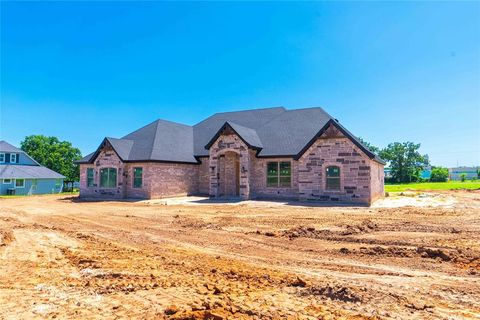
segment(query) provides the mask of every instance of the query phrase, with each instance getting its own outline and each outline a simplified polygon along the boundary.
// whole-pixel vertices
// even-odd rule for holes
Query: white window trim
[[[16,163],[18,155],[14,153],[11,153],[10,156],[10,163]],[[12,161],[12,157],[15,157],[15,161]]]
[[[0,163],[5,163],[5,153],[1,152],[3,153],[0,153],[0,155],[3,155],[3,160],[0,161]]]
[[[22,188],[25,188],[25,179],[14,179],[15,182],[14,183],[15,188],[20,188],[18,189]],[[17,180],[23,180],[23,182],[22,186],[17,186],[16,184]]]
[[[3,184],[11,184],[13,179],[3,179]],[[9,180],[9,182],[4,182],[7,180]]]

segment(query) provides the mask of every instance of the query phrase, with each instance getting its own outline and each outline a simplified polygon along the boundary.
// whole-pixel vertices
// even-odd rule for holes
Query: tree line
[[[420,143],[406,142],[396,142],[388,144],[385,148],[381,149],[359,138],[362,143],[371,151],[379,155],[380,158],[387,162],[388,167],[390,170],[391,178],[386,178],[387,182],[400,183],[417,182],[422,180],[421,173],[430,163],[429,158],[427,154],[422,155],[419,151],[421,145]],[[438,166],[432,168],[429,180],[433,182],[444,182],[448,180],[449,170],[446,168]]]

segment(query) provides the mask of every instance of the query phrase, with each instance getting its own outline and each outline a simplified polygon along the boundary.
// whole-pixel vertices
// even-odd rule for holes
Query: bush
[[[466,180],[466,174],[464,173],[463,172],[460,176],[461,182],[465,182]]]
[[[446,182],[448,178],[449,172],[447,168],[441,167],[436,167],[432,169],[430,180],[432,182]]]

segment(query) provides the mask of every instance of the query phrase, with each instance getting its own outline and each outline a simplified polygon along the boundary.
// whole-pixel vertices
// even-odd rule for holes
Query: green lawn
[[[458,181],[438,182],[412,183],[402,184],[391,184],[385,185],[385,192],[401,192],[409,190],[415,191],[420,190],[444,190],[465,189],[469,189],[473,190],[480,189],[480,180],[474,181],[468,181],[462,182]]]
[[[38,196],[47,196],[64,195],[79,195],[79,191],[76,191],[72,192],[64,192],[52,194],[46,194],[28,195],[0,195],[0,198],[12,198],[21,197]]]

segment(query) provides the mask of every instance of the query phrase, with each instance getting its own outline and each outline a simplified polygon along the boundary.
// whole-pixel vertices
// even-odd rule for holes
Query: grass
[[[75,192],[65,192],[50,194],[43,194],[25,195],[0,195],[0,199],[3,198],[16,198],[32,196],[45,196],[64,195],[77,195],[80,193],[77,191],[73,191]]]
[[[437,182],[412,183],[400,184],[391,184],[385,185],[385,192],[401,192],[409,190],[415,191],[422,190],[449,190],[464,189],[475,190],[480,189],[480,180],[473,181],[469,180],[463,182],[459,181]]]

